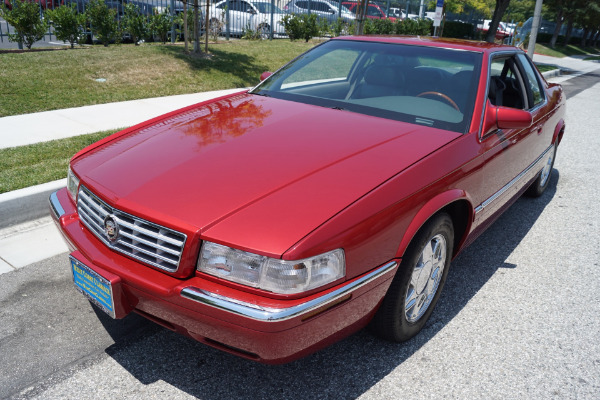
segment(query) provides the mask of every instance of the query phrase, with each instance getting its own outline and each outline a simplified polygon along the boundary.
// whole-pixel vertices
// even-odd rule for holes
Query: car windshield
[[[347,40],[332,40],[310,50],[282,68],[254,89],[250,93],[385,118],[397,120],[464,133],[468,129],[474,104],[480,68],[482,53],[422,46]]]
[[[271,13],[271,10],[273,10],[273,13],[277,13],[281,14],[285,13],[285,12],[276,6],[271,4],[272,3],[264,2],[252,2],[253,5],[258,9],[259,13]]]

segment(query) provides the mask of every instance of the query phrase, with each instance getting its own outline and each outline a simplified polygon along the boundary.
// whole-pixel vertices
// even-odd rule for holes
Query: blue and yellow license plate
[[[113,295],[111,282],[94,271],[70,255],[71,267],[75,286],[77,290],[85,296],[93,303],[113,318],[115,318]]]

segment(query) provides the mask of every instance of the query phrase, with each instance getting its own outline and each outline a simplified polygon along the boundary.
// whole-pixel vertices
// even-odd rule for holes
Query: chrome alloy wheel
[[[436,294],[444,271],[446,260],[447,245],[445,237],[441,234],[437,234],[430,239],[423,249],[418,261],[412,273],[411,279],[406,292],[405,301],[405,315],[406,319],[409,323],[413,323],[419,320],[427,310]]]
[[[539,183],[541,187],[545,186],[546,183],[550,175],[551,170],[552,170],[554,158],[555,156],[555,151],[549,151],[550,154],[547,161],[542,170],[540,176],[540,183]]]

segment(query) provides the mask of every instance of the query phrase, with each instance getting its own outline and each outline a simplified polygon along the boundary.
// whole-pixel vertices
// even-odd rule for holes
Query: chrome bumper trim
[[[65,213],[64,209],[59,201],[57,196],[57,192],[53,192],[50,196],[49,199],[50,207],[55,217],[58,219],[64,215]]]
[[[272,308],[264,307],[223,296],[193,287],[187,287],[181,290],[181,296],[188,299],[238,315],[260,321],[267,322],[275,322],[287,320],[307,313],[333,302],[369,283],[389,272],[399,264],[395,261],[391,261],[358,279],[322,296],[295,306],[284,308]]]

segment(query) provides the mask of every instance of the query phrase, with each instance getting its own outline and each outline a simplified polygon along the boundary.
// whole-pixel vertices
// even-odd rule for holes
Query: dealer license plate
[[[94,271],[71,256],[70,259],[74,282],[76,289],[89,299],[93,303],[113,318],[115,318],[114,304],[113,297],[113,292],[111,282]]]

